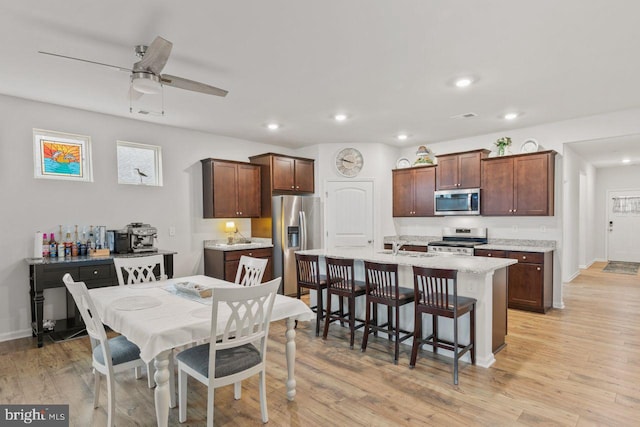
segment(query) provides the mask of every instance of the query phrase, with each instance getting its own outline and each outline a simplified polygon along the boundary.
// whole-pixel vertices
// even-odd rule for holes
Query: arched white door
[[[327,248],[346,247],[365,247],[373,245],[373,181],[369,180],[353,181],[327,181],[325,202],[327,217]]]

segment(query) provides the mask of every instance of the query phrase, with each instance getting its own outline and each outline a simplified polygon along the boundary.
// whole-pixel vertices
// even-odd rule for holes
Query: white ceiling
[[[374,142],[399,145],[394,136],[406,131],[411,137],[401,145],[411,146],[632,108],[640,107],[640,85],[634,82],[640,74],[637,43],[640,38],[640,3],[636,0],[540,0],[534,1],[492,0],[329,0],[211,1],[140,0],[134,1],[38,0],[5,2],[0,7],[0,93],[104,113],[290,147],[324,143]],[[129,113],[129,75],[109,68],[37,54],[41,50],[127,67],[137,60],[132,46],[149,43],[159,35],[173,42],[173,52],[163,72],[207,83],[230,91],[226,99],[167,87],[164,91],[164,118]],[[454,78],[465,75],[472,75],[476,84],[463,90],[453,87]],[[339,124],[330,119],[335,112],[346,112],[350,119]],[[523,114],[510,123],[500,117],[510,110]],[[284,126],[277,132],[266,130],[265,123],[275,120]],[[468,119],[453,119],[449,117],[472,111],[479,116]]]

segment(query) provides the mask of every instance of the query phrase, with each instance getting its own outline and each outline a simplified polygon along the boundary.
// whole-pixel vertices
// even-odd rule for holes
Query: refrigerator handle
[[[300,236],[300,246],[301,250],[306,250],[307,248],[307,228],[305,212],[300,210],[299,214]]]

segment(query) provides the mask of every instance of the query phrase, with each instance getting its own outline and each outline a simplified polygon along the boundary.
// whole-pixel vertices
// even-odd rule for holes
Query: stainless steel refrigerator
[[[274,277],[283,277],[283,294],[288,295],[295,295],[297,286],[295,250],[317,249],[322,247],[322,211],[319,197],[305,196],[274,196],[272,200],[272,238],[274,247],[273,264]]]

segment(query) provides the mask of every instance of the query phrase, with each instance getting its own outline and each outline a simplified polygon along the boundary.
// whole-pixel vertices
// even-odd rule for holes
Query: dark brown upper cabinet
[[[482,171],[481,214],[485,216],[554,216],[554,185],[555,151],[548,151],[484,159],[481,161]]]
[[[250,157],[250,163],[261,166],[262,186],[261,195],[262,207],[262,217],[271,217],[271,200],[272,196],[281,195],[297,195],[312,194],[315,192],[314,181],[314,160],[312,159],[284,155],[272,153],[267,153]]]
[[[491,151],[483,149],[466,152],[443,155],[438,156],[436,188],[438,190],[462,189],[471,188],[479,188],[481,185],[481,159],[486,158]]]
[[[238,218],[259,217],[261,212],[261,199],[260,195],[261,185],[261,171],[260,166],[247,163],[208,158],[201,160],[203,172],[203,218]]]
[[[393,185],[393,217],[425,217],[434,216],[434,193],[436,182],[436,166],[425,166],[405,169],[397,169],[392,171]]]

